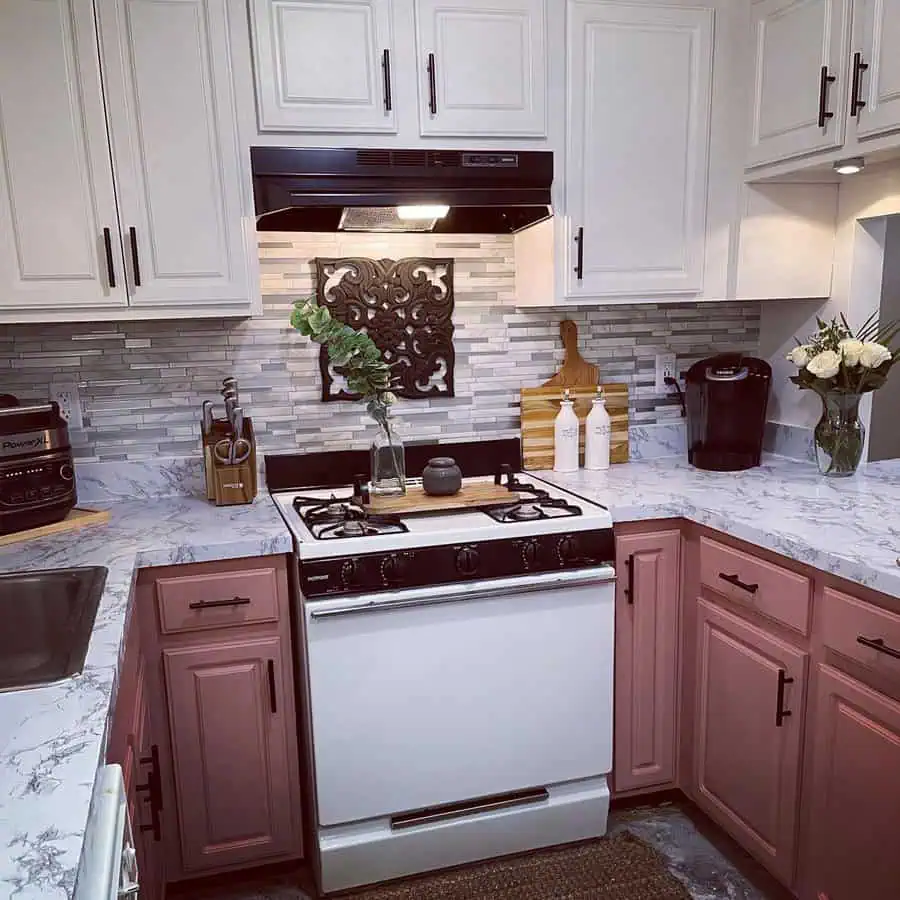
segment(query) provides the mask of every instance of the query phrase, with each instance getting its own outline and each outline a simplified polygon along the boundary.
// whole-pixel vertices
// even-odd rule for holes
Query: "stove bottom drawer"
[[[321,865],[321,891],[327,893],[510,854],[599,837],[606,833],[610,797],[606,779],[602,777],[564,785],[550,787],[547,798],[539,802],[438,821],[402,829],[392,829],[389,818],[319,829],[318,837]]]

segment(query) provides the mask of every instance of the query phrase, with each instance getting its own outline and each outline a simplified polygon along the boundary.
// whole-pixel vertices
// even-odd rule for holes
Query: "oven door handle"
[[[310,602],[310,618],[313,620],[427,606],[560,589],[607,584],[615,581],[615,571],[610,567],[593,568],[553,573],[527,580],[516,578],[497,579],[490,582],[463,583],[397,591],[354,597],[352,604],[315,608],[322,600]]]

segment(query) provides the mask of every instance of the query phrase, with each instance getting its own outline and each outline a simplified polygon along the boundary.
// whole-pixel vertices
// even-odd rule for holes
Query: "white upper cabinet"
[[[213,306],[226,313],[230,304],[247,304],[249,263],[242,221],[241,171],[234,114],[225,0],[97,0],[112,146],[132,306]]]
[[[747,165],[753,167],[842,146],[848,98],[848,44],[851,0],[758,0],[752,4],[752,43],[754,50],[753,84],[751,94],[751,131]]]
[[[854,52],[851,59],[851,98],[850,119],[855,121],[855,135],[861,139],[900,129],[900,0],[857,0],[854,15]]]
[[[487,4],[466,0],[416,0],[417,49],[419,60],[419,111],[420,131],[423,136],[516,136],[541,137],[546,135],[547,67],[545,0],[494,0]]]
[[[5,321],[16,320],[15,311],[64,310],[68,308],[124,306],[127,301],[123,283],[123,267],[101,90],[92,0],[4,0],[0,5],[0,313]]]
[[[566,181],[566,224],[568,244],[565,290],[568,297],[700,293],[703,284],[714,12],[709,9],[573,0],[569,3],[567,176]]]
[[[391,0],[252,0],[251,11],[260,131],[347,132],[396,132],[392,66],[393,48]]]

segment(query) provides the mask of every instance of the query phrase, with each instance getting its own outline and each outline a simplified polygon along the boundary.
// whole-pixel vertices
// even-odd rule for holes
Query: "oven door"
[[[614,569],[599,567],[524,577],[505,578],[307,602],[305,609],[319,823],[323,827],[605,774],[611,770],[614,621]]]

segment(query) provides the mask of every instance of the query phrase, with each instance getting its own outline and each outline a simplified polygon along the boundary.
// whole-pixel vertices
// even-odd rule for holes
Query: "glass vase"
[[[823,414],[814,431],[817,464],[821,474],[831,477],[847,477],[855,473],[861,461],[866,431],[859,418],[860,394],[831,392],[822,396]]]
[[[390,416],[376,420],[378,428],[370,449],[371,459],[371,475],[370,490],[372,494],[380,496],[393,496],[402,495],[406,493],[405,455],[402,441],[397,434],[395,426]]]

